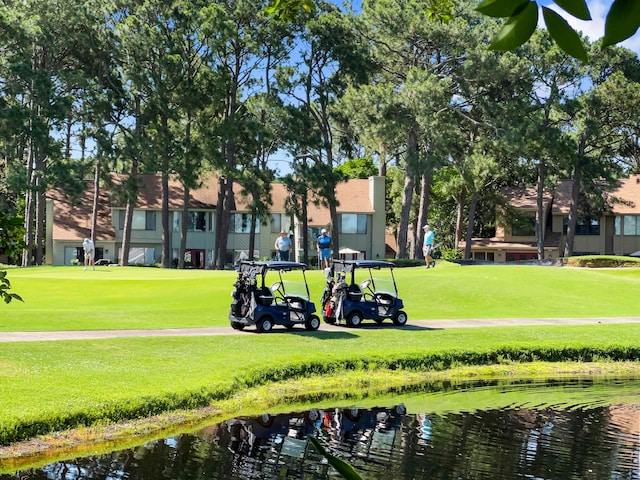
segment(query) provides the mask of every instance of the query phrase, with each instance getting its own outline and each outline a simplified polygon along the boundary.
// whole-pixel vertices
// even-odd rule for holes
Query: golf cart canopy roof
[[[393,269],[395,266],[393,263],[385,261],[373,260],[334,260],[333,262],[334,272],[343,272],[347,273],[352,271],[357,268],[376,269],[385,268],[389,268]]]
[[[263,273],[269,270],[282,270],[286,271],[293,270],[305,270],[309,267],[304,263],[293,262],[285,261],[240,261],[239,272],[248,272]]]

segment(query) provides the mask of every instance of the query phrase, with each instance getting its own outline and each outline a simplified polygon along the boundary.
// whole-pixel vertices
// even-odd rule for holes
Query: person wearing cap
[[[320,235],[317,240],[317,247],[318,257],[321,263],[321,268],[329,269],[329,261],[331,249],[331,238],[328,234],[327,230],[323,228]]]
[[[424,235],[423,254],[425,258],[426,268],[435,267],[435,262],[431,256],[434,244],[434,238],[435,236],[433,231],[431,231],[429,225],[425,224],[423,227]]]
[[[288,235],[286,231],[281,231],[280,236],[276,239],[274,247],[275,247],[277,258],[277,260],[282,261],[289,261],[289,251],[291,247],[291,240]]]
[[[84,258],[84,270],[87,270],[88,266],[91,265],[93,270],[95,270],[95,247],[93,242],[90,238],[85,238],[83,242]]]

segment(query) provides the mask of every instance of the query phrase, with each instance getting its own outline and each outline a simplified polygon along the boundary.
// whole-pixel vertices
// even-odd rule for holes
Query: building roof
[[[608,195],[609,205],[611,208],[611,213],[618,215],[633,214],[637,215],[640,214],[640,175],[631,175],[629,178],[620,180],[617,187],[612,190]]]
[[[91,232],[91,217],[93,201],[93,180],[86,180],[87,188],[75,202],[59,189],[54,189],[47,192],[47,198],[53,202],[53,239],[58,240],[75,240],[90,236]],[[369,194],[369,179],[354,179],[337,185],[336,194],[341,204],[337,207],[338,213],[374,213]],[[123,204],[108,190],[101,187],[97,220],[96,240],[101,241],[114,240],[115,234],[111,212],[111,208],[125,208]],[[162,210],[162,180],[160,175],[139,175],[140,183],[136,208],[141,209]],[[218,177],[212,176],[204,180],[200,188],[191,190],[189,197],[189,209],[216,209],[218,192]],[[330,222],[330,214],[328,208],[310,202],[308,208],[309,226],[327,226]],[[273,183],[271,191],[272,203],[271,212],[285,212],[285,199],[289,195],[284,185],[280,183]],[[179,180],[171,178],[169,182],[169,210],[174,211],[181,209],[184,190]],[[250,199],[241,194],[242,187],[237,182],[234,186],[235,205],[232,205],[232,211],[247,212]],[[120,184],[127,176],[113,174],[113,181]]]
[[[517,187],[515,188],[506,188],[503,190],[503,194],[511,206],[525,210],[537,210],[537,187]],[[553,197],[551,193],[548,189],[545,189],[543,195],[543,202],[545,206],[552,201]]]
[[[47,191],[47,198],[53,202],[53,216],[52,235],[55,240],[77,240],[91,236],[93,203],[93,181],[87,181],[87,188],[76,201],[66,196],[62,190],[58,189]],[[96,233],[95,240],[100,241],[112,240],[115,236],[115,230],[111,221],[110,196],[106,190],[101,189],[99,196]]]

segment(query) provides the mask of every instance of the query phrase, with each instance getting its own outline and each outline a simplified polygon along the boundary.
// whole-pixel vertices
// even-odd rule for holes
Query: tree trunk
[[[132,163],[129,177],[126,181],[126,196],[125,219],[123,230],[123,239],[119,262],[123,266],[128,266],[129,262],[129,253],[131,245],[132,225],[133,212],[137,201],[138,187],[138,175],[139,151],[136,151],[132,157]],[[139,140],[141,136],[142,129],[141,118],[141,102],[139,97],[135,97],[135,140],[139,145]]]
[[[250,222],[249,243],[249,258],[251,261],[254,257],[255,245],[256,225],[257,217],[255,209],[252,209],[251,212]]]
[[[429,193],[432,177],[431,169],[427,167],[421,176],[421,187],[419,210],[413,231],[414,232],[411,251],[411,258],[419,258],[422,254],[420,247],[423,243],[424,239],[424,231],[421,227],[428,223],[429,201],[430,198]]]
[[[457,212],[455,232],[455,248],[457,249],[459,245],[462,238],[462,233],[464,222],[464,207],[466,203],[467,193],[467,189],[466,185],[463,185],[456,199],[457,205]]]
[[[536,230],[538,257],[539,261],[544,259],[544,202],[543,194],[544,196],[545,164],[544,159],[540,159],[538,167],[537,194]]]
[[[233,183],[232,179],[221,175],[218,182],[219,183],[218,202],[216,213],[216,230],[215,234],[216,242],[214,260],[215,268],[222,270],[225,267],[229,225],[230,220],[231,208],[233,201]]]
[[[188,187],[183,183],[183,203],[181,219],[181,230],[180,243],[178,257],[178,262],[177,269],[184,269],[185,265],[185,258],[187,238],[188,233],[189,213],[189,201],[190,191]]]
[[[22,267],[30,266],[32,261],[33,243],[33,232],[35,211],[35,193],[34,186],[37,173],[33,167],[33,163],[30,157],[28,170],[30,182],[25,195],[25,218],[24,223],[25,233],[24,237],[25,249],[23,250],[22,263]]]
[[[309,261],[309,242],[308,219],[308,203],[307,205],[308,194],[306,190],[303,195],[301,207],[302,219],[302,239],[303,257],[302,262],[308,265]]]
[[[35,213],[35,240],[35,265],[43,265],[44,247],[43,243],[44,239],[44,232],[46,212],[46,205],[45,192],[41,191],[41,177],[38,175],[37,183]]]
[[[412,200],[413,196],[415,183],[414,176],[414,167],[417,161],[418,147],[418,141],[416,129],[412,127],[408,132],[406,162],[406,171],[402,199],[402,203],[399,222],[397,235],[398,241],[398,250],[396,254],[396,258],[401,259],[407,258],[407,242]]]
[[[582,168],[577,164],[574,169],[573,178],[572,195],[568,218],[567,230],[563,252],[563,257],[569,257],[573,255],[573,251],[578,212],[579,201],[582,182]]]
[[[161,221],[162,235],[161,239],[162,245],[162,255],[161,260],[163,268],[171,268],[171,234],[169,214],[169,155],[166,144],[163,152],[161,175]],[[168,131],[168,120],[166,112],[163,112],[161,121],[164,133]],[[187,128],[189,128],[189,122],[187,122]]]
[[[479,192],[475,190],[472,193],[469,208],[468,218],[467,225],[465,241],[465,248],[464,259],[472,259],[472,248],[473,229],[474,225],[477,206],[479,199]]]
[[[97,220],[99,204],[100,187],[99,183],[101,166],[99,160],[97,160],[95,165],[94,176],[93,203],[92,209],[91,224],[91,239],[95,246],[97,237]]]
[[[172,232],[170,225],[169,198],[169,178],[168,165],[167,169],[163,169],[161,177],[161,187],[162,191],[161,195],[161,220],[162,236],[161,240],[162,244],[162,268],[171,268],[171,248],[170,239]]]

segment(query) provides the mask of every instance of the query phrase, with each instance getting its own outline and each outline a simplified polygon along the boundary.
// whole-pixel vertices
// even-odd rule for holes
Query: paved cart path
[[[17,342],[71,340],[100,339],[134,337],[187,336],[249,335],[257,333],[254,327],[249,327],[243,331],[235,331],[230,326],[220,327],[172,329],[142,330],[97,330],[75,331],[21,332],[0,332],[0,342]],[[640,317],[608,317],[586,318],[516,318],[482,319],[436,320],[413,320],[403,327],[396,327],[389,321],[379,325],[372,322],[365,322],[357,329],[347,329],[351,331],[381,329],[423,330],[428,329],[434,330],[456,328],[510,326],[565,325],[609,324],[634,323],[640,323]],[[331,332],[344,331],[346,327],[322,323],[319,332]],[[270,334],[291,333],[284,328],[276,326]],[[297,327],[294,331],[300,333],[306,331],[301,327]],[[307,332],[311,334],[316,332]]]

